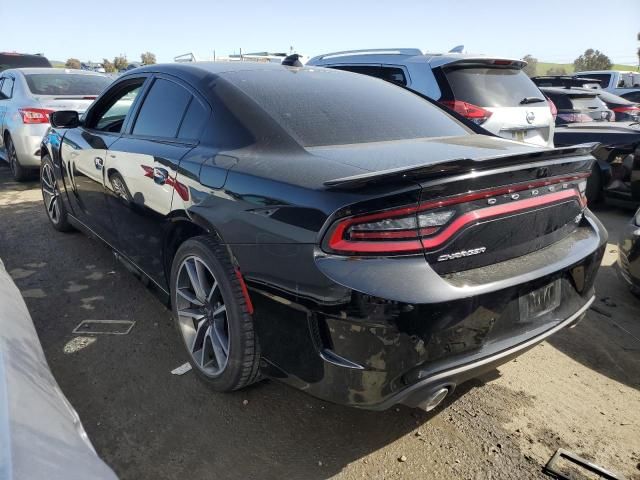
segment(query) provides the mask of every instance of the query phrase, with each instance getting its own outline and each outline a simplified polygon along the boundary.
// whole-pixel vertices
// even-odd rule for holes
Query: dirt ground
[[[483,379],[464,385],[440,408],[430,414],[402,407],[384,412],[360,411],[323,402],[275,382],[263,382],[239,393],[217,395],[198,382],[192,372],[177,377],[169,372],[186,361],[173,328],[169,311],[100,244],[78,233],[58,234],[48,225],[36,183],[18,184],[11,182],[6,164],[0,164],[0,256],[25,297],[54,375],[78,412],[99,454],[124,479],[244,479],[475,478],[514,479],[545,478],[541,469],[558,447],[564,448],[630,479],[640,479],[640,300],[629,293],[614,272],[617,233],[632,215],[629,211],[603,207],[596,212],[610,231],[609,245],[597,283],[597,305],[577,327],[563,331]],[[136,321],[129,335],[78,336],[71,331],[85,319],[115,319]]]

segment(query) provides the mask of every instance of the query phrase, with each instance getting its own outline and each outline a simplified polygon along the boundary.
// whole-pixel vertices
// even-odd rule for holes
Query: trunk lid
[[[40,104],[44,108],[57,111],[64,110],[73,110],[83,114],[97,97],[95,96],[54,96],[44,95],[42,96],[37,96],[36,99]]]
[[[592,165],[591,144],[581,146],[553,149],[506,149],[508,153],[491,150],[488,155],[471,158],[451,159],[357,175],[326,182],[327,187],[337,189],[358,189],[377,184],[411,181],[421,185],[420,199],[417,205],[379,212],[349,219],[330,231],[328,247],[342,249],[345,253],[365,255],[390,255],[423,253],[426,260],[436,272],[443,275],[495,264],[544,248],[570,235],[581,224],[586,203],[583,195]]]

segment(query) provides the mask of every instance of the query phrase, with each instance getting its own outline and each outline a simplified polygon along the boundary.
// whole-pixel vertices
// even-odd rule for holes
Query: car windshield
[[[70,74],[66,73],[44,73],[40,74],[26,74],[25,77],[30,91],[35,95],[68,95],[72,96],[81,95],[86,95],[91,96],[98,95],[112,82],[111,78],[99,75]]]
[[[428,101],[402,88],[381,80],[362,75],[327,69],[292,70],[284,69],[280,71],[262,70],[238,72],[226,74],[229,78],[234,77],[233,85],[254,101],[303,146],[335,145],[433,137],[456,136],[468,134],[471,130]]]
[[[443,100],[459,100],[483,107],[520,107],[523,99],[533,97],[544,98],[540,91],[529,77],[521,69],[485,67],[453,67],[444,69],[444,73],[450,89],[450,93],[443,91]],[[546,105],[541,102],[536,105]]]

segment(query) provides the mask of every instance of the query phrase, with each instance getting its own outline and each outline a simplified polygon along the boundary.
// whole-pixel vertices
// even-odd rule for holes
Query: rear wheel
[[[69,224],[67,212],[61,197],[55,178],[53,164],[50,157],[47,154],[42,160],[40,177],[42,194],[48,218],[52,226],[59,231],[64,232],[73,230],[73,227]]]
[[[189,361],[199,377],[215,390],[223,392],[241,389],[257,380],[260,354],[252,318],[240,281],[225,249],[208,237],[195,237],[182,244],[176,254],[172,265],[171,280],[172,307],[176,326],[189,356]]]
[[[9,165],[10,169],[15,180],[21,182],[28,180],[32,174],[32,172],[21,165],[18,158],[14,143],[13,142],[11,137],[8,133],[5,141],[5,145],[7,154],[7,158]]]

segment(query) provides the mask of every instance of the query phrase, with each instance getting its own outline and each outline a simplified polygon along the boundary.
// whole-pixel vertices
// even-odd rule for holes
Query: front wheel
[[[180,246],[173,261],[171,276],[171,289],[172,307],[176,326],[189,356],[189,361],[199,378],[216,391],[227,392],[242,388],[257,380],[260,356],[258,342],[255,332],[253,322],[240,280],[226,250],[209,237],[202,236],[189,239]]]
[[[60,194],[55,177],[53,162],[47,154],[42,160],[40,176],[41,188],[46,211],[47,215],[52,226],[58,231],[65,232],[73,230],[73,227],[69,224],[67,212]]]

